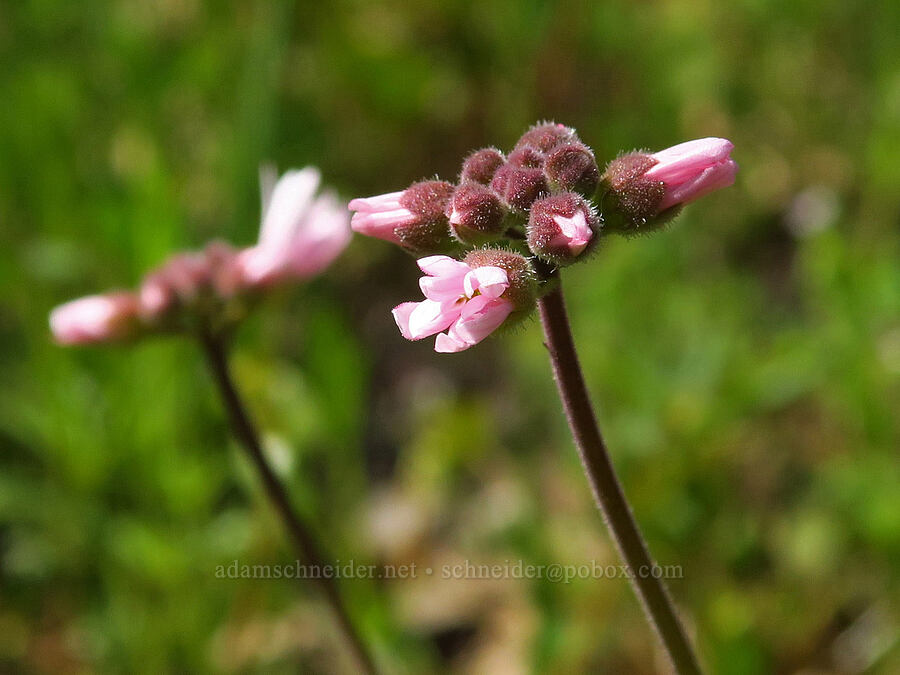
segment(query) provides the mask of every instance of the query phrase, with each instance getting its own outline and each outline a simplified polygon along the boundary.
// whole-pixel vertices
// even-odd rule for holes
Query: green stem
[[[325,563],[311,530],[294,510],[286,491],[267,461],[261,447],[258,433],[234,384],[221,338],[204,333],[200,340],[211,372],[218,388],[236,437],[256,468],[268,496],[286,526],[291,537],[305,563],[321,571],[325,569]],[[320,573],[315,576],[328,603],[332,609],[340,629],[351,648],[363,672],[373,675],[377,675],[378,671],[371,655],[353,624],[345,607],[334,579]]]
[[[652,576],[651,571],[656,569],[617,477],[597,423],[579,362],[567,314],[561,285],[553,272],[546,276],[557,285],[539,300],[540,316],[557,386],[574,439],[597,505],[602,513],[620,554],[630,570],[629,578],[643,606],[646,616],[661,640],[677,672],[682,675],[693,675],[702,672],[663,581]]]

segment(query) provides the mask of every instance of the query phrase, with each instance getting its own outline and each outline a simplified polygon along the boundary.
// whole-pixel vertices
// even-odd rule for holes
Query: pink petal
[[[651,156],[659,162],[645,173],[646,178],[661,180],[666,182],[679,180],[685,173],[690,173],[710,165],[726,161],[733,147],[732,143],[726,139],[710,137],[686,142],[660,151]]]
[[[111,293],[104,295],[96,295],[83,297],[64,304],[53,309],[49,318],[50,327],[55,339],[61,344],[69,345],[101,342],[122,337],[127,322],[136,316],[137,302],[135,297],[128,293]]]
[[[308,167],[301,170],[295,170],[285,173],[275,186],[260,230],[259,242],[266,246],[279,246],[288,244],[296,231],[301,225],[320,182],[320,174],[314,167]]]
[[[436,336],[434,350],[438,353],[456,353],[467,349],[473,345],[446,333],[440,333]]]
[[[400,198],[405,191],[399,191],[375,196],[367,198],[356,198],[350,201],[347,208],[352,211],[365,212],[392,210],[400,208]]]
[[[408,210],[400,208],[394,210],[382,212],[376,211],[363,211],[353,214],[351,221],[352,230],[361,234],[400,244],[401,240],[396,233],[397,228],[415,222],[416,216]]]
[[[434,255],[421,258],[416,262],[423,272],[429,276],[449,278],[466,275],[471,269],[469,266],[462,262],[445,255]]]
[[[583,251],[594,235],[582,210],[578,210],[572,217],[568,218],[561,215],[554,216],[554,221],[560,229],[560,235],[551,240],[551,245],[567,247],[573,255],[577,255]]]
[[[728,161],[708,167],[689,180],[668,190],[659,207],[661,211],[680,203],[684,204],[694,201],[716,190],[732,185],[735,179],[738,166],[732,159]]]
[[[431,300],[442,302],[459,299],[464,295],[463,280],[462,276],[457,275],[450,277],[440,277],[424,276],[419,279],[419,285],[422,292],[425,297]]]
[[[478,343],[499,327],[514,309],[512,303],[503,299],[491,298],[481,295],[466,303],[459,320],[454,324],[451,332],[455,337],[472,344]]]
[[[493,266],[483,266],[474,269],[465,276],[464,281],[464,286],[466,295],[471,298],[478,290],[483,296],[492,297],[499,297],[509,286],[507,271],[499,267]]]
[[[416,303],[403,303],[393,309],[393,315],[402,335],[409,340],[418,340],[446,329],[458,318],[460,310],[451,304],[426,300]]]

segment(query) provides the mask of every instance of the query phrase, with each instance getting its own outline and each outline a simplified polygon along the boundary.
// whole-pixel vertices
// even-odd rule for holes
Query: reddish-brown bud
[[[472,153],[465,159],[460,176],[460,182],[471,181],[488,185],[499,167],[505,163],[505,159],[502,153],[498,150],[494,148],[483,148]]]
[[[479,245],[498,238],[503,233],[506,210],[497,195],[485,185],[469,181],[457,187],[447,207],[447,214],[452,234],[460,241],[467,244]]]
[[[531,146],[544,153],[548,152],[561,144],[579,141],[575,130],[562,124],[545,122],[533,126],[520,138],[515,147],[517,149],[524,146]]]
[[[611,231],[630,233],[648,232],[667,221],[669,218],[659,219],[659,207],[665,195],[665,185],[662,181],[649,179],[643,175],[658,161],[650,155],[639,152],[634,152],[623,155],[609,163],[602,178],[603,183],[607,190],[602,199],[602,208]]]
[[[527,240],[530,250],[539,257],[559,265],[567,265],[582,256],[596,240],[595,234],[599,232],[600,220],[590,203],[576,193],[568,192],[548,197],[537,201],[531,206],[527,228]]]
[[[542,169],[517,167],[507,163],[497,171],[490,186],[512,210],[526,211],[535,200],[549,195],[549,187]]]
[[[449,182],[432,180],[415,183],[405,190],[399,200],[400,206],[415,216],[402,226],[396,228],[395,233],[403,246],[416,255],[444,252],[453,247],[453,241],[449,231],[449,225],[445,211],[455,188]]]
[[[598,185],[600,177],[597,163],[591,149],[579,142],[560,145],[548,154],[544,164],[544,170],[551,185],[557,189],[575,191],[587,196],[592,196]]]
[[[525,145],[515,150],[509,155],[508,162],[511,165],[526,168],[543,168],[545,160],[545,155],[533,146]]]

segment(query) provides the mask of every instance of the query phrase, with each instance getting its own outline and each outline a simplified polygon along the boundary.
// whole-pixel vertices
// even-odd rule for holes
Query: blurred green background
[[[900,3],[771,0],[561,3],[537,2],[201,2],[197,0],[19,1],[0,4],[0,668],[3,672],[343,672],[350,668],[318,593],[295,582],[215,579],[216,565],[290,562],[293,553],[230,434],[196,346],[175,339],[109,349],[61,349],[48,338],[47,312],[76,295],[132,285],[170,252],[221,237],[246,246],[258,228],[257,166],[266,159],[286,168],[314,163],[346,198],[395,190],[435,173],[452,180],[465,152],[487,144],[508,148],[533,121],[550,118],[574,126],[603,162],[632,147],[657,149],[699,136],[732,138],[739,183],[692,206],[667,232],[645,239],[611,241],[597,257],[565,274],[575,334],[616,465],[657,560],[683,566],[683,578],[669,582],[712,673],[900,673],[900,421]],[[456,562],[616,562],[566,430],[537,324],[454,357],[402,340],[388,310],[418,294],[414,261],[381,241],[357,239],[327,275],[270,303],[240,331],[234,366],[280,471],[334,559],[433,566]],[[354,611],[383,663],[395,672],[660,672],[664,666],[626,581],[446,580],[435,578],[343,584]]]

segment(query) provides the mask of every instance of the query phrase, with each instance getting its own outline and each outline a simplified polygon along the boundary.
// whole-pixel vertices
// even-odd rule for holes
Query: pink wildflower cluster
[[[457,185],[438,180],[415,183],[405,190],[350,201],[352,230],[393,243],[421,258],[418,265],[425,274],[419,283],[426,300],[399,304],[392,313],[403,336],[414,341],[434,334],[436,352],[458,352],[475,345],[512,318],[524,317],[533,307],[535,291],[529,286],[557,268],[584,260],[603,234],[653,229],[675,215],[678,207],[733,182],[738,167],[730,156],[733,145],[725,139],[708,138],[687,142],[653,154],[631,153],[614,160],[601,175],[592,150],[581,141],[573,128],[554,123],[539,123],[527,131],[507,155],[492,146],[475,151],[463,161]],[[483,253],[458,260],[466,251]],[[521,271],[509,279],[510,269]],[[491,248],[502,241],[503,248]]]

